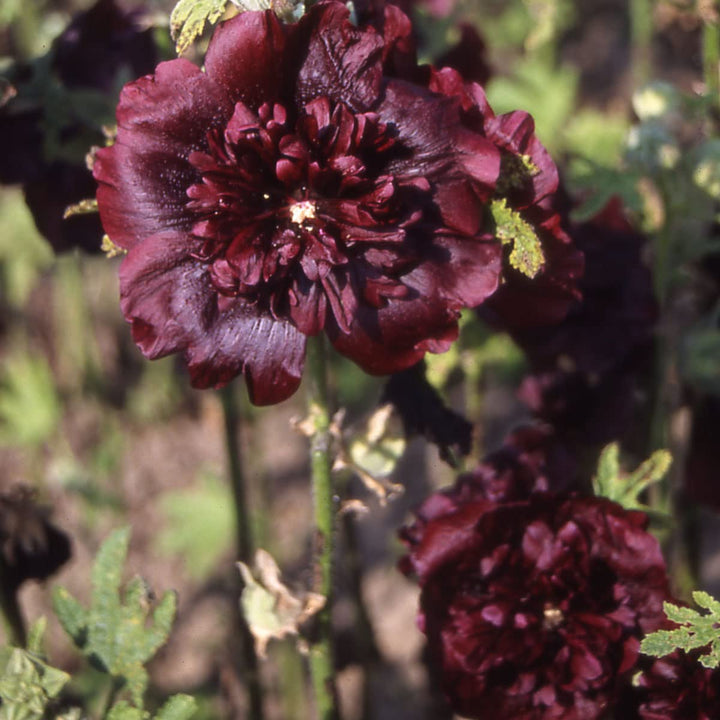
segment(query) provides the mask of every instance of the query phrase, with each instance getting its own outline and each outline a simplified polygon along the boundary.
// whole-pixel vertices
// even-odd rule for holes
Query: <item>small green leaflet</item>
[[[176,44],[176,51],[179,55],[186,51],[197,37],[201,35],[206,23],[213,24],[219,20],[225,11],[227,0],[179,0],[172,11],[170,19],[171,35]]]
[[[657,450],[635,470],[631,473],[622,472],[619,461],[619,447],[617,443],[611,443],[602,450],[598,462],[597,472],[593,480],[593,490],[596,495],[605,497],[618,503],[627,509],[648,509],[639,501],[639,496],[645,489],[658,482],[665,476],[672,462],[672,456],[668,450]]]
[[[490,209],[496,225],[495,233],[503,244],[511,244],[512,248],[509,259],[511,266],[529,278],[534,278],[542,268],[545,260],[540,240],[532,226],[523,219],[519,213],[508,206],[505,197],[491,201]]]
[[[691,608],[678,606],[668,602],[664,602],[664,610],[669,620],[680,626],[674,630],[659,630],[646,636],[641,643],[640,650],[645,654],[660,658],[679,649],[686,651],[708,646],[707,652],[699,656],[698,660],[704,667],[713,668],[720,666],[720,631],[718,627],[720,620],[720,603],[706,592],[696,591],[692,594],[694,602],[708,613],[703,614]]]

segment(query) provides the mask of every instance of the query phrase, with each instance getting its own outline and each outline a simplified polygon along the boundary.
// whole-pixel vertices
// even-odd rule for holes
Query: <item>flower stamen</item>
[[[306,200],[292,204],[289,209],[291,222],[299,226],[303,224],[306,220],[315,219],[317,207],[315,203],[311,201]]]

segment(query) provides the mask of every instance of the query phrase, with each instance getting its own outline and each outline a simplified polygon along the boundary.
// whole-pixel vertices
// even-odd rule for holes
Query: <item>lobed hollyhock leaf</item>
[[[694,602],[708,612],[704,613],[669,602],[664,603],[664,610],[668,620],[681,627],[669,630],[661,629],[648,635],[643,640],[640,647],[641,652],[657,657],[663,657],[672,653],[679,648],[687,652],[701,648],[707,648],[696,657],[705,668],[720,668],[720,634],[717,627],[720,622],[720,603],[705,591],[695,591],[692,595]]]

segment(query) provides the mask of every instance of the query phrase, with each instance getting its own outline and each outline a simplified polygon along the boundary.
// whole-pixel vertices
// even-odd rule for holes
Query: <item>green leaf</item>
[[[88,614],[84,607],[62,587],[54,587],[52,597],[54,610],[64,630],[71,638],[77,647],[83,648],[87,640],[87,634]]]
[[[43,655],[43,644],[44,636],[47,626],[47,620],[45,616],[43,616],[33,623],[28,632],[27,647],[28,652],[37,655]]]
[[[602,449],[598,462],[597,474],[593,481],[593,488],[596,495],[605,496],[612,489],[612,484],[620,474],[619,455],[619,445],[616,443],[611,443]]]
[[[148,714],[141,709],[133,707],[125,701],[119,701],[111,708],[107,715],[107,720],[144,720]]]
[[[227,0],[180,0],[175,6],[170,17],[171,36],[176,43],[176,53],[181,54],[187,50],[195,39],[201,35],[206,23],[213,24],[219,20],[225,11]]]
[[[492,200],[490,208],[496,226],[495,233],[503,244],[510,244],[512,248],[509,259],[511,266],[530,278],[534,278],[542,267],[545,259],[540,241],[532,226],[523,219],[519,213],[508,206],[505,198]]]
[[[598,462],[598,467],[593,481],[593,489],[595,494],[613,500],[628,509],[648,509],[639,501],[639,495],[651,485],[661,480],[667,472],[672,462],[672,455],[666,450],[657,450],[632,473],[626,473],[621,470],[619,459],[619,448],[617,443],[611,443],[602,450]]]
[[[123,568],[129,541],[129,527],[115,531],[103,544],[92,569],[92,592],[90,608],[86,612],[64,589],[57,589],[54,594],[55,606],[64,628],[94,665],[114,678],[118,685],[126,685],[134,704],[141,709],[148,679],[144,665],[167,639],[176,611],[176,598],[173,592],[165,593],[152,613],[152,621],[148,623],[151,604],[149,590],[143,581],[136,578],[129,583],[121,599],[120,590]],[[121,707],[117,712],[125,712]]]
[[[70,678],[68,674],[45,663],[39,654],[16,648],[6,648],[0,655],[0,719],[5,720],[40,720],[45,714],[51,700],[56,697]],[[35,643],[41,643],[39,625],[35,630]]]
[[[193,697],[183,694],[177,694],[168,699],[160,709],[156,716],[156,720],[188,720],[193,716],[197,709],[197,703]]]
[[[707,612],[702,613],[688,607],[684,607],[665,602],[664,607],[667,618],[680,627],[670,630],[660,630],[645,637],[641,643],[641,652],[657,657],[662,657],[671,653],[678,649],[688,651],[706,647],[705,652],[699,656],[698,660],[704,667],[717,668],[720,664],[720,608],[720,603],[707,593],[697,590],[693,595],[693,601]]]

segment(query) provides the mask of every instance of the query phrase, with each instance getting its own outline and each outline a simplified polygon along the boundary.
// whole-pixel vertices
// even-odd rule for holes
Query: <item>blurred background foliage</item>
[[[25,201],[37,198],[38,166],[49,173],[49,195],[64,207],[63,191],[76,182],[61,173],[68,164],[82,165],[90,145],[104,142],[119,87],[133,76],[133,63],[120,63],[104,88],[61,77],[55,41],[77,14],[92,7],[89,0],[0,0],[0,78],[0,152],[11,155],[15,122],[39,122],[45,142],[35,143],[32,178],[8,170],[0,188],[0,494],[18,483],[32,487],[73,541],[74,559],[59,578],[78,597],[87,599],[89,563],[111,528],[128,523],[134,527],[128,563],[160,590],[180,590],[176,635],[151,666],[151,697],[184,690],[198,697],[200,718],[239,717],[245,702],[230,641],[236,604],[235,531],[225,452],[222,404],[217,394],[194,391],[172,358],[146,363],[131,340],[117,303],[117,259],[100,254],[100,226],[77,225],[78,248],[53,225],[34,218]],[[711,481],[717,466],[716,432],[720,418],[720,268],[717,227],[720,196],[720,144],[717,95],[706,93],[709,27],[706,3],[639,0],[460,0],[441,18],[430,2],[412,4],[423,59],[439,60],[460,40],[459,22],[469,23],[484,40],[491,75],[485,89],[496,113],[525,108],[534,115],[539,136],[559,164],[575,222],[592,218],[614,197],[621,199],[628,220],[653,240],[644,262],[652,269],[662,328],[656,339],[663,359],[653,382],[663,411],[646,396],[642,411],[673,431],[662,436],[676,457],[676,488],[691,467],[696,499],[706,508],[720,508],[720,494]],[[412,440],[392,479],[406,486],[405,495],[384,507],[356,478],[348,480],[346,494],[372,510],[345,534],[336,623],[340,634],[341,689],[356,717],[441,718],[445,716],[422,671],[414,628],[415,590],[392,569],[400,550],[394,533],[410,508],[454,474],[424,442]],[[233,387],[241,418],[239,429],[254,538],[276,557],[291,585],[307,583],[312,542],[304,439],[290,425],[303,411],[302,391],[284,405],[260,411],[250,406],[241,383]],[[466,312],[460,340],[447,355],[427,357],[427,377],[448,405],[474,423],[474,447],[466,465],[499,445],[507,432],[532,413],[518,395],[528,365],[518,344]],[[262,672],[272,693],[269,715],[286,720],[306,717],[303,679],[292,645],[284,641],[273,646]],[[385,380],[368,377],[344,358],[332,357],[333,386],[346,412],[342,432],[359,433],[380,401]],[[127,4],[160,60],[173,54],[167,27],[171,3]],[[52,619],[45,643],[57,666],[76,672],[79,662]],[[378,637],[357,638],[359,607],[351,569],[358,556],[363,567],[361,590]],[[34,585],[21,594],[24,611],[32,620],[49,611],[48,593]],[[98,673],[87,668],[76,678],[76,692],[86,699],[98,691]],[[375,643],[371,670],[359,649],[363,642]],[[718,532],[707,524],[706,549]],[[696,442],[701,451],[685,462]],[[11,104],[15,90],[24,105]],[[687,415],[697,422],[680,427]]]

